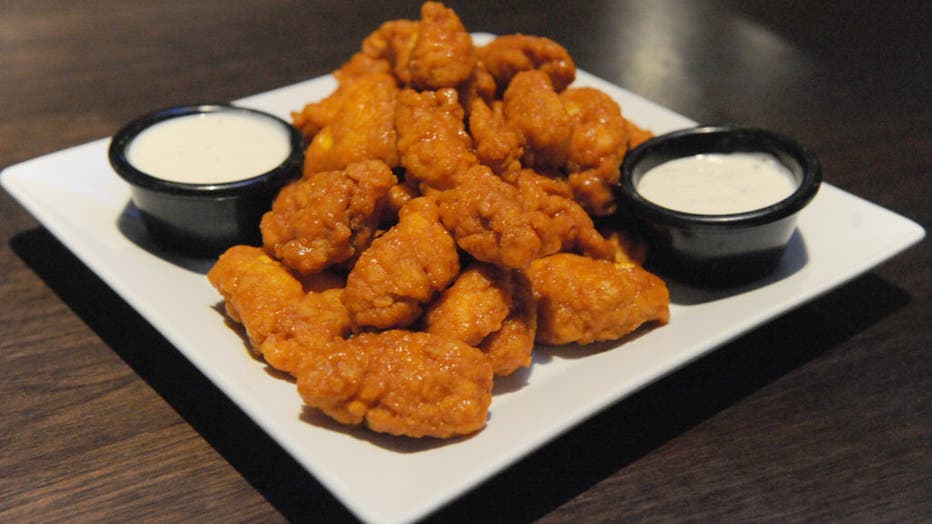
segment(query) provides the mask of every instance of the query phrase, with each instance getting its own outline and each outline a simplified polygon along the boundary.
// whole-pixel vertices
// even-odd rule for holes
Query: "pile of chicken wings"
[[[644,249],[635,232],[597,227],[595,222],[616,212],[613,190],[625,152],[652,135],[624,118],[618,103],[596,88],[572,87],[577,70],[565,48],[548,38],[516,34],[498,37],[482,47],[475,44],[456,13],[436,1],[422,5],[420,20],[388,20],[363,40],[361,49],[333,74],[339,85],[327,98],[308,104],[291,116],[308,143],[302,177],[284,188],[260,223],[263,246],[234,246],[221,255],[207,277],[222,296],[228,317],[243,326],[253,351],[270,366],[294,377],[303,402],[341,423],[397,435],[446,438],[476,432],[486,425],[494,378],[531,365],[535,344],[559,345],[619,339],[644,324],[663,324],[669,320],[669,295],[664,281],[642,268]]]

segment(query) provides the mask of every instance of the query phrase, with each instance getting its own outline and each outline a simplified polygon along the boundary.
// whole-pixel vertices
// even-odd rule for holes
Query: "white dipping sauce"
[[[637,191],[646,199],[665,208],[686,213],[718,215],[745,212],[769,206],[791,195],[799,187],[792,173],[772,155],[765,153],[711,153],[680,158],[663,163],[645,172],[637,183]]]
[[[289,131],[278,121],[243,111],[219,111],[175,117],[160,122],[144,130],[131,141],[127,153],[128,161],[142,172],[164,180],[195,184],[217,184],[250,178],[270,171],[282,163],[291,153]]]

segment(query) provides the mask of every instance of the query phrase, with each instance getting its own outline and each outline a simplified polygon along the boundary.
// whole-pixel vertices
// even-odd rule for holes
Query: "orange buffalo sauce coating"
[[[617,340],[647,324],[661,325],[669,321],[669,294],[663,281],[641,267],[646,251],[635,230],[600,230],[597,218],[615,213],[613,190],[625,152],[652,135],[624,117],[617,103],[598,89],[572,87],[577,70],[568,52],[556,41],[529,35],[506,35],[477,47],[455,12],[436,2],[425,2],[418,20],[389,20],[364,38],[359,51],[334,73],[338,86],[332,94],[291,114],[308,143],[303,178],[284,188],[260,224],[264,246],[235,246],[222,255],[207,277],[223,298],[229,319],[242,324],[255,354],[272,367],[294,377],[303,403],[340,423],[398,436],[448,438],[480,431],[488,419],[494,379],[532,365],[535,343],[564,345]]]

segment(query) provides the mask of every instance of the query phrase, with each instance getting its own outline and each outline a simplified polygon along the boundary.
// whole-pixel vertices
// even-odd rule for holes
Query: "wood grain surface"
[[[870,272],[787,314],[618,403],[492,478],[428,519],[437,522],[604,522],[637,521],[918,522],[932,520],[932,260],[927,240]],[[0,196],[0,522],[104,521],[353,522],[352,516],[148,324],[4,192]],[[930,227],[932,163],[932,3],[925,1],[876,2],[712,1],[450,1],[470,30],[545,35],[566,45],[582,68],[702,123],[731,122],[768,128],[793,136],[817,152],[828,182]],[[235,99],[327,73],[340,65],[382,20],[418,16],[418,1],[88,1],[2,0],[0,4],[0,167],[109,135],[131,118],[158,107],[193,101]]]

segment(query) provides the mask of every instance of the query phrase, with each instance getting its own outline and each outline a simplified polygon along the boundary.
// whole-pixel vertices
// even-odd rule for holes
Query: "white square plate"
[[[671,322],[615,347],[611,344],[577,349],[586,358],[569,358],[572,351],[539,349],[532,368],[497,382],[488,426],[475,436],[444,443],[401,439],[342,429],[302,418],[302,405],[294,384],[267,374],[264,365],[250,356],[238,334],[229,328],[216,308],[220,298],[203,275],[213,262],[175,257],[152,248],[132,207],[127,186],[109,167],[106,151],[110,140],[105,138],[18,164],[2,172],[2,185],[66,246],[130,304],[261,427],[362,520],[398,524],[420,519],[591,415],[649,383],[784,312],[864,272],[920,240],[926,233],[917,223],[826,184],[799,218],[798,230],[778,272],[765,281],[742,289],[711,293],[672,284]],[[617,99],[627,117],[658,134],[695,124],[690,120],[581,71],[575,84],[599,87]],[[330,94],[336,83],[329,75],[237,101],[242,105],[262,109],[288,119],[290,111]]]

